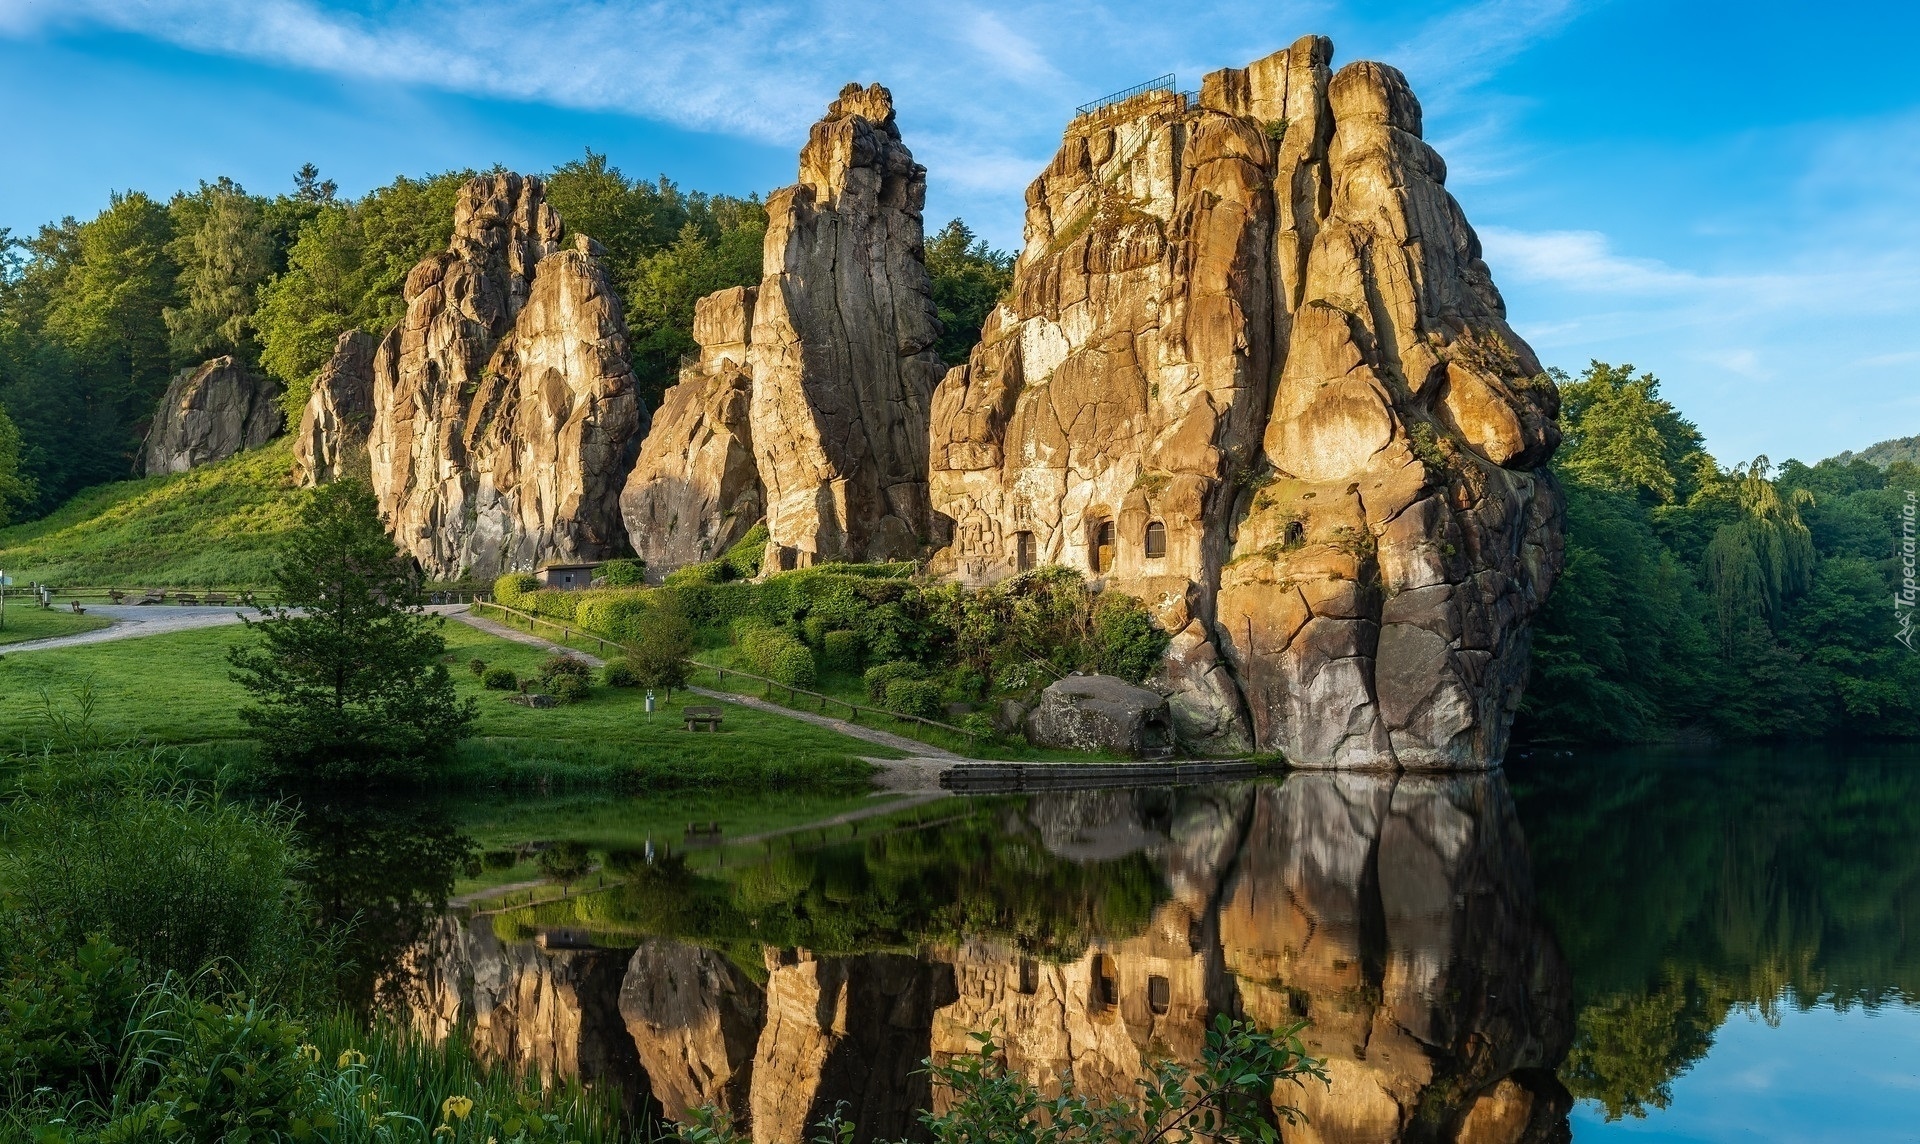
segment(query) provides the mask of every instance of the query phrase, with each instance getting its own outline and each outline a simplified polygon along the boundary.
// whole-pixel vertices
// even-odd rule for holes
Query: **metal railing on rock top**
[[[1175,92],[1177,87],[1175,74],[1170,73],[1160,77],[1102,97],[1076,108],[1076,116],[1084,116],[1146,93],[1156,91]]]

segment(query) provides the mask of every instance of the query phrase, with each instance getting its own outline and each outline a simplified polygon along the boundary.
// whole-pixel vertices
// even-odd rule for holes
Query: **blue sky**
[[[744,193],[787,183],[807,126],[848,79],[892,86],[907,142],[930,169],[929,224],[960,214],[1000,246],[1018,246],[1023,187],[1049,159],[1075,103],[1171,70],[1191,87],[1206,70],[1245,63],[1312,31],[1332,37],[1338,63],[1375,57],[1406,70],[1427,111],[1427,135],[1449,160],[1452,188],[1481,234],[1515,324],[1547,361],[1576,371],[1592,356],[1654,370],[1725,463],[1762,454],[1809,459],[1920,431],[1920,93],[1911,56],[1920,37],[1920,4],[1673,3],[1654,0],[1480,0],[1469,2],[916,3],[910,0],[659,3],[505,0],[0,0],[0,225],[25,234],[49,219],[98,211],[112,188],[169,192],[226,173],[255,191],[278,191],[309,160],[353,195],[397,176],[471,165],[543,170],[593,147],[633,175],[669,174],[688,187]]]

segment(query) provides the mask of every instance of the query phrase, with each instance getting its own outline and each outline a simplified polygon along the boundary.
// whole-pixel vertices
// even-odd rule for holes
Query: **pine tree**
[[[283,545],[273,577],[280,599],[263,620],[246,622],[260,641],[231,649],[232,678],[253,694],[258,704],[242,710],[241,718],[257,735],[269,760],[290,776],[327,782],[417,778],[470,730],[478,714],[475,700],[458,701],[443,658],[446,642],[436,629],[443,621],[423,613],[419,566],[402,555],[383,530],[372,491],[362,482],[344,479],[319,488],[301,510],[300,525]]]

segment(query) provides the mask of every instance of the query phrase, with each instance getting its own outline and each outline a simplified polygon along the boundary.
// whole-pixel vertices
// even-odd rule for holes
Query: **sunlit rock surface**
[[[242,451],[264,445],[282,430],[285,418],[278,401],[283,388],[274,380],[252,373],[231,356],[222,356],[177,373],[159,402],[144,445],[143,462],[146,476],[185,472],[197,466],[225,459]]]
[[[332,356],[317,375],[294,437],[294,477],[302,486],[313,486],[347,476],[365,479],[371,477],[366,445],[373,414],[373,378],[377,370],[389,370],[385,362],[375,363],[378,355],[390,360],[398,347],[397,329],[381,340],[356,329],[340,334]]]
[[[1471,768],[1498,764],[1526,671],[1528,622],[1561,566],[1560,497],[1544,467],[1557,443],[1557,392],[1506,317],[1473,232],[1445,185],[1446,165],[1422,138],[1420,106],[1395,68],[1360,61],[1333,73],[1330,42],[1311,36],[1248,67],[1208,74],[1197,98],[1152,91],[1073,120],[1056,158],[1027,191],[1026,241],[1010,298],[994,311],[968,364],[949,373],[934,396],[930,453],[932,506],[954,533],[935,569],[973,583],[996,580],[1035,564],[1064,563],[1149,602],[1176,638],[1161,683],[1185,739],[1204,751],[1278,750],[1298,767]]]
[[[490,577],[509,570],[530,570],[549,561],[589,561],[617,555],[627,548],[617,502],[643,418],[634,393],[622,307],[591,240],[579,235],[572,249],[560,250],[562,221],[548,204],[540,179],[504,173],[477,177],[461,189],[450,248],[421,261],[408,276],[397,353],[382,356],[373,385],[374,415],[368,443],[374,488],[397,541],[435,578]]]

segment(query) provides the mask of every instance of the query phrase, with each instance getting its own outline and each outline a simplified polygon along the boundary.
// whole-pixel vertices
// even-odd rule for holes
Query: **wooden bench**
[[[705,730],[716,733],[721,728],[723,717],[722,708],[715,706],[689,706],[682,709],[686,731]]]
[[[228,597],[225,593],[215,592],[209,592],[205,598],[205,603],[209,605],[225,605],[228,601]]]
[[[86,610],[79,601],[75,600],[70,602],[70,606],[73,614],[78,615],[84,615]]]
[[[704,824],[696,822],[687,824],[684,833],[687,838],[693,838],[706,836],[715,838],[721,834],[721,828],[718,822],[710,821]]]
[[[178,593],[176,596],[176,603],[180,606],[197,606],[199,602],[198,596],[190,593]]]

